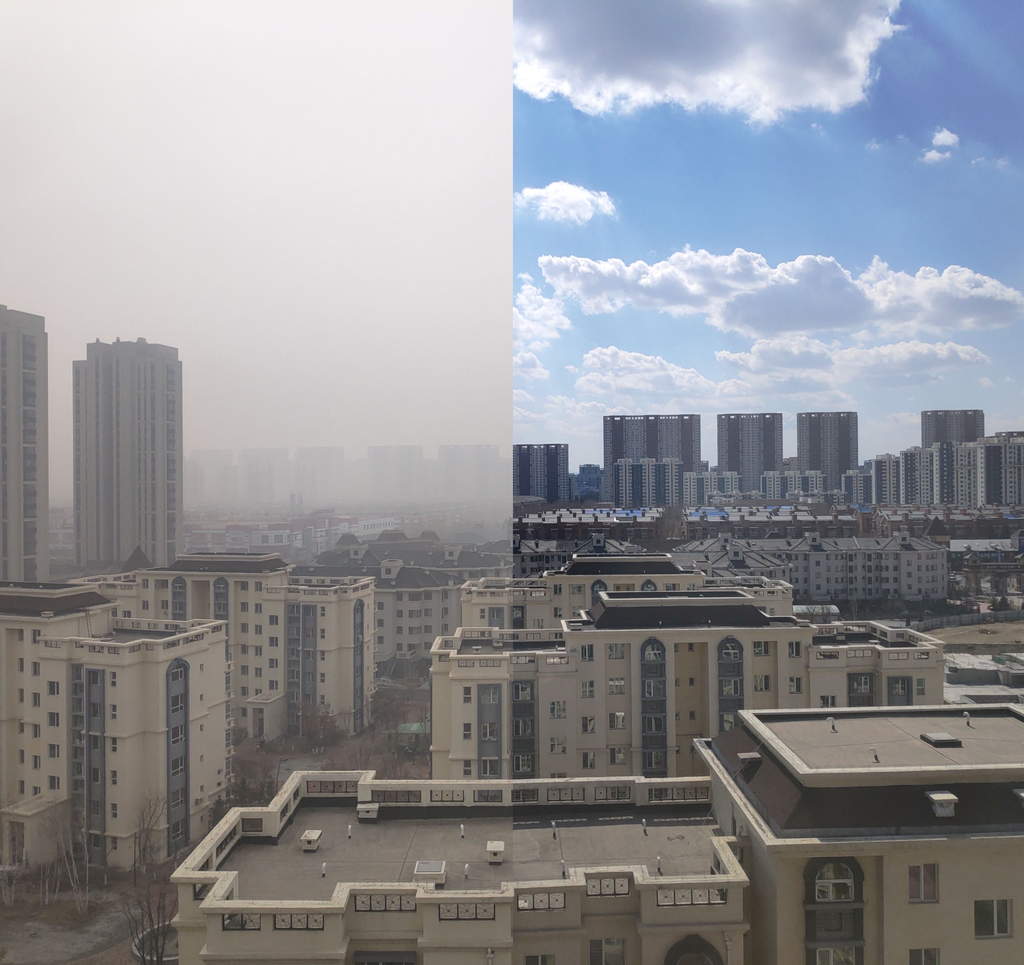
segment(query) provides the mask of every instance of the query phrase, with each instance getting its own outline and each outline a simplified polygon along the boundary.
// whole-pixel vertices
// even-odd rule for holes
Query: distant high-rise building
[[[12,310],[0,304],[0,410],[3,428],[0,450],[3,468],[2,493],[2,524],[0,528],[0,579],[15,581],[47,581],[49,576],[48,519],[48,431],[47,336],[43,317]]]
[[[296,449],[294,459],[294,489],[297,494],[301,494],[305,507],[311,509],[328,506],[340,499],[343,491],[345,466],[344,451],[342,447],[312,447]]]
[[[239,466],[238,471],[240,498],[246,504],[252,506],[269,506],[289,502],[291,482],[288,450],[283,448],[261,448],[259,449],[242,449],[239,454]]]
[[[207,507],[234,507],[238,501],[238,469],[233,451],[229,449],[215,450],[199,450],[191,452],[186,460],[185,490],[185,504],[188,508]],[[178,551],[185,551],[180,546]]]
[[[601,466],[594,464],[581,464],[577,473],[570,479],[572,499],[584,499],[590,497],[598,497],[601,491],[602,481],[602,471]]]
[[[531,496],[544,498],[547,502],[564,502],[570,498],[567,444],[522,444],[513,446],[513,497]]]
[[[803,473],[817,471],[823,473],[827,492],[838,490],[844,473],[857,467],[859,463],[858,444],[858,416],[856,412],[807,412],[797,413],[798,472]]]
[[[718,472],[739,472],[741,488],[745,492],[759,490],[761,474],[781,470],[783,461],[783,429],[781,413],[752,413],[746,414],[729,413],[717,415],[718,443]]]
[[[369,446],[367,450],[369,481],[369,495],[375,500],[390,502],[409,502],[419,500],[430,495],[427,470],[424,459],[422,446]]]
[[[77,562],[125,562],[138,546],[155,566],[173,563],[179,549],[183,499],[182,402],[182,371],[176,348],[150,343],[141,338],[136,341],[94,342],[87,345],[87,359],[73,362],[74,492]]]
[[[645,459],[665,460],[674,459],[681,463],[683,471],[699,471],[701,459],[701,418],[699,414],[673,414],[669,415],[619,415],[605,416],[603,421],[604,437],[604,468],[607,473],[620,459],[640,460]]]
[[[964,443],[976,441],[984,436],[984,410],[923,410],[921,414],[921,448],[927,448],[938,442]]]
[[[900,456],[892,454],[881,454],[866,462],[867,471],[871,477],[871,498],[873,504],[894,506],[900,503]]]
[[[492,498],[503,494],[507,498],[507,478],[499,480],[499,446],[490,444],[471,444],[467,445],[438,445],[438,477],[439,497],[443,500],[460,500]]]

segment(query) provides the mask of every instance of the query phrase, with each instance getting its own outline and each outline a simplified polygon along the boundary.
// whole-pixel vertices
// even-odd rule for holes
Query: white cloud
[[[615,204],[605,191],[596,192],[565,181],[555,181],[542,188],[527,187],[514,195],[516,207],[535,211],[538,220],[569,221],[579,225],[587,224],[597,214],[612,216],[616,213]]]
[[[549,370],[545,369],[536,355],[530,352],[520,352],[513,356],[513,375],[528,380],[547,379],[550,375]]]
[[[1009,159],[1006,157],[1002,157],[996,160],[996,167],[1001,169],[1006,168],[1009,164]]]
[[[941,152],[934,149],[929,149],[922,154],[921,160],[925,163],[937,163],[949,159],[951,155],[950,151]]]
[[[835,374],[840,381],[853,384],[866,384],[881,387],[894,387],[901,384],[914,385],[941,379],[943,371],[989,363],[990,359],[976,347],[958,344],[950,341],[930,343],[914,340],[866,348],[855,347],[835,350],[832,355]]]
[[[993,388],[996,383],[991,379],[987,377],[983,377],[978,380],[980,385],[984,388]]]
[[[566,97],[577,109],[593,115],[613,111],[624,113],[659,104],[673,104],[691,111],[706,107],[739,112],[758,122],[772,123],[784,112],[809,108],[837,112],[863,100],[874,73],[870,60],[881,43],[899,29],[889,18],[898,1],[864,0],[824,4],[817,0],[761,0],[757,4],[718,0],[630,5],[611,0],[551,3],[546,0],[516,0],[514,16],[514,84],[534,98]]]
[[[522,405],[531,403],[535,401],[533,396],[526,391],[521,389],[513,389],[513,403]]]
[[[513,310],[513,345],[517,348],[525,347],[534,350],[546,347],[554,339],[559,338],[559,333],[572,327],[570,320],[563,313],[563,303],[560,297],[548,298],[533,284],[531,277],[526,273],[520,276],[521,281],[520,290],[515,297],[515,304]]]
[[[932,139],[932,145],[935,147],[956,147],[959,143],[959,136],[944,127],[937,129]]]
[[[941,271],[926,266],[913,275],[895,271],[876,257],[866,271],[855,278],[832,257],[808,254],[772,267],[762,255],[738,249],[726,256],[688,248],[652,265],[641,260],[628,264],[619,259],[596,260],[575,256],[542,256],[538,261],[545,279],[560,297],[573,297],[587,314],[609,314],[626,307],[663,312],[673,316],[701,315],[715,327],[756,337],[787,332],[858,331],[872,325],[889,334],[935,333],[966,328],[992,328],[1019,322],[1024,306],[1024,295],[995,280],[957,265]]]
[[[880,149],[880,146],[876,139],[872,138],[865,146],[866,150],[877,151]]]

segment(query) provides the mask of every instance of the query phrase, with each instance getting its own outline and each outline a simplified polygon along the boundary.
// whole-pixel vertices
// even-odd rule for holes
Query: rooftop
[[[660,812],[648,816],[646,836],[636,809],[554,811],[513,818],[474,812],[452,818],[423,815],[389,816],[382,810],[378,824],[358,823],[354,807],[303,807],[273,848],[243,839],[219,868],[239,872],[238,897],[242,899],[330,899],[338,882],[413,882],[416,861],[446,861],[446,891],[491,889],[506,881],[514,883],[560,879],[562,859],[568,868],[644,865],[655,875],[659,854],[665,876],[708,874],[711,857],[711,840],[718,830],[705,806],[689,806],[672,816]],[[302,853],[299,839],[304,831],[314,829],[324,831],[318,854]],[[504,864],[488,864],[487,841],[504,841]],[[557,837],[552,838],[551,819],[556,818]],[[320,877],[321,863],[327,863],[327,878]]]
[[[113,604],[112,599],[78,585],[46,583],[25,583],[5,582],[0,584],[0,614],[13,616],[40,617],[44,615],[60,616],[93,607]]]
[[[608,574],[672,574],[681,575],[689,571],[678,566],[668,555],[656,554],[647,555],[616,555],[599,557],[575,555],[562,570],[566,575],[581,576]]]
[[[791,617],[769,617],[759,608],[754,598],[741,589],[715,589],[695,591],[631,593],[601,593],[588,612],[589,620],[568,620],[565,625],[574,631],[676,628],[681,629],[707,626],[724,627],[762,627],[796,624]]]

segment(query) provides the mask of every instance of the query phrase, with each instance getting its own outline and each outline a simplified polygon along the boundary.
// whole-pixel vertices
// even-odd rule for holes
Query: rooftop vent
[[[940,748],[955,747],[963,747],[962,740],[946,732],[932,732],[920,734],[920,739],[932,746]]]
[[[446,862],[439,860],[417,860],[414,867],[413,878],[415,882],[432,883],[436,886],[444,887],[446,872]]]
[[[926,792],[926,796],[929,800],[936,816],[942,818],[954,818],[955,806],[958,801],[958,797],[949,791],[943,790],[938,791],[930,791]]]

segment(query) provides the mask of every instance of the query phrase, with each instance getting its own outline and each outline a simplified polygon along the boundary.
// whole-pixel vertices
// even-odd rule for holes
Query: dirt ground
[[[985,652],[1014,651],[1024,651],[1024,621],[1012,621],[957,627],[949,627],[927,631],[931,635],[943,640],[949,647],[950,652],[955,652],[958,647],[965,645],[984,645]]]
[[[40,906],[37,899],[22,899],[10,907],[0,906],[0,948],[7,950],[3,965],[87,965],[130,965],[132,961],[127,925],[121,911],[119,891],[105,891],[101,897],[91,899],[89,912],[80,916],[70,898],[62,898],[48,906]]]

